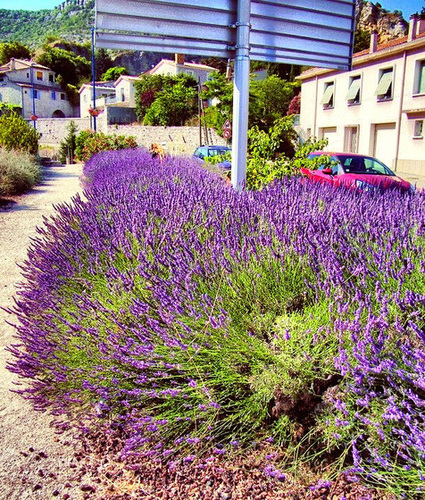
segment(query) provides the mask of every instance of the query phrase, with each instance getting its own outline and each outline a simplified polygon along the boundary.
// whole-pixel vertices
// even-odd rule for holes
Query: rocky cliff
[[[370,32],[375,29],[378,33],[378,39],[379,43],[384,43],[392,39],[401,37],[407,35],[408,24],[403,17],[401,12],[399,11],[390,12],[382,7],[379,3],[366,2],[362,0],[356,0],[356,23],[357,29]]]

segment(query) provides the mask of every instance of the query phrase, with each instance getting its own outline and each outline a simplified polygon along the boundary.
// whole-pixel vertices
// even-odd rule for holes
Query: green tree
[[[73,120],[67,125],[67,134],[63,141],[60,143],[59,156],[61,163],[67,163],[65,162],[73,163],[75,154],[76,146],[76,132],[78,130]]]
[[[260,130],[268,130],[273,125],[276,120],[286,115],[290,103],[299,87],[299,83],[292,83],[281,79],[274,74],[263,80],[252,81],[250,85],[249,123],[251,127],[258,126]]]
[[[370,46],[370,32],[359,28],[357,28],[355,32],[354,40],[354,44],[353,51],[354,53],[362,51],[369,48]]]
[[[206,90],[201,93],[201,98],[205,100],[208,99],[214,104],[206,110],[206,115],[207,125],[213,127],[218,133],[222,134],[222,127],[227,118],[232,122],[233,94],[233,83],[226,78],[226,75],[215,71],[205,83]]]
[[[83,56],[76,55],[71,51],[54,47],[48,47],[37,56],[37,62],[46,66],[53,70],[58,76],[58,82],[66,91],[66,85],[69,84],[77,86],[83,81],[89,81],[91,74],[91,63]]]
[[[19,42],[15,41],[13,42],[6,42],[0,44],[0,64],[4,64],[8,62],[11,58],[22,59],[31,59],[31,52],[29,48],[21,43]]]
[[[19,115],[15,113],[0,116],[0,146],[2,146],[8,150],[20,150],[25,151],[31,154],[36,154],[38,150],[38,133]]]
[[[124,75],[128,75],[128,70],[124,67],[111,67],[102,75],[101,80],[104,81],[113,81],[117,80],[120,76]]]
[[[145,115],[143,123],[147,125],[154,125],[173,126],[184,125],[185,121],[197,114],[196,91],[194,87],[187,86],[183,80],[174,84],[165,86],[157,95],[154,101]]]
[[[101,48],[95,51],[95,65],[96,79],[98,79],[100,75],[104,75],[109,69],[114,67],[114,63],[105,48]]]
[[[197,86],[197,82],[191,75],[181,74],[177,76],[154,75],[152,76],[142,76],[139,82],[136,82],[136,113],[139,120],[148,125],[182,125],[185,121],[197,114],[196,90]]]

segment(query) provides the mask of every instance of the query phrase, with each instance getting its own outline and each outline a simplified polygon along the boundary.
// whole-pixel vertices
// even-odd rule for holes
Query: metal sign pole
[[[92,84],[93,90],[92,88],[93,109],[96,110],[96,84],[95,63],[95,29],[93,26],[92,31]],[[97,130],[97,118],[94,114],[92,117],[93,123],[93,129],[96,134]]]
[[[249,101],[250,47],[249,39],[250,37],[250,20],[251,0],[238,0],[237,20],[236,27],[237,31],[236,40],[236,51],[234,73],[233,121],[232,165],[231,176],[232,186],[237,190],[242,190],[245,186],[247,155],[247,142]]]

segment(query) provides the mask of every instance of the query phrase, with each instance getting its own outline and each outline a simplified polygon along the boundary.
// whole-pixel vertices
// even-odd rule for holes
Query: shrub
[[[1,146],[8,150],[21,150],[32,154],[36,154],[38,150],[38,133],[19,115],[12,113],[13,114],[0,116],[0,146]]]
[[[49,408],[56,414],[104,416],[125,428],[126,441],[122,454],[134,464],[142,454],[159,460],[182,453],[215,454],[232,453],[233,446],[250,447],[253,441],[272,441],[287,467],[305,464],[327,470],[347,468],[385,487],[412,493],[423,484],[425,434],[423,407],[425,299],[424,260],[425,194],[405,195],[397,192],[362,193],[285,179],[259,191],[237,193],[202,168],[183,159],[167,158],[161,163],[144,151],[103,152],[88,161],[83,172],[90,181],[86,200],[63,206],[31,249],[24,271],[29,282],[20,291],[18,302],[20,345],[11,348],[15,358],[9,368],[30,380],[30,388],[20,391],[40,409]]]
[[[134,149],[138,147],[137,143],[134,137],[117,136],[116,134],[108,135],[101,133],[102,132],[95,133],[91,131],[82,131],[76,138],[76,143],[75,156],[77,160],[84,163],[95,154],[103,151],[127,149],[129,148]]]
[[[24,152],[13,150],[9,151],[4,148],[0,147],[0,195],[10,195],[23,193],[32,187],[40,178],[41,171],[33,156]]]
[[[59,155],[59,159],[62,163],[66,163],[68,161],[73,164],[76,147],[76,133],[78,129],[72,120],[67,127],[68,134],[60,144]]]

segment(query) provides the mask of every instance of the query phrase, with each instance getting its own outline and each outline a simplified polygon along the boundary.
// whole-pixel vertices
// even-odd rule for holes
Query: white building
[[[41,118],[60,118],[73,116],[73,110],[72,106],[68,100],[66,94],[55,81],[55,73],[48,68],[32,61],[16,59],[12,58],[8,63],[0,66],[0,102],[17,105],[22,108],[22,116],[27,119],[34,114]]]
[[[116,96],[114,82],[95,82],[95,108],[103,111],[107,103],[111,102],[115,102]],[[90,117],[89,109],[93,108],[93,86],[91,82],[90,84],[83,84],[79,90],[80,98],[80,117],[85,118]]]
[[[425,173],[425,143],[424,139],[425,101],[425,20],[415,17],[411,17],[408,36],[377,46],[377,33],[372,33],[370,49],[354,54],[352,70],[344,72],[333,70],[314,68],[304,72],[298,77],[302,83],[301,92],[300,135],[303,140],[309,137],[328,138],[328,151],[354,152],[373,155],[395,170],[412,173]]]
[[[193,76],[197,81],[200,80],[202,86],[208,78],[209,74],[218,70],[210,66],[198,63],[191,63],[185,62],[184,55],[182,54],[175,54],[175,59],[174,60],[163,59],[154,67],[143,74],[148,75],[163,75],[176,76],[183,73]]]

